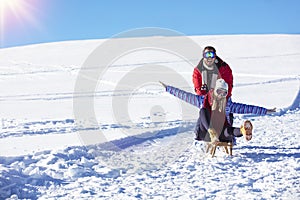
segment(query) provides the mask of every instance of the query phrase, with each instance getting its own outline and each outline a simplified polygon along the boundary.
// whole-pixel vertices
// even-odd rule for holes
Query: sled
[[[210,149],[210,153],[213,158],[214,157],[216,150],[217,147],[223,147],[226,153],[227,154],[231,156],[232,156],[233,143],[231,142],[216,142],[210,143],[212,142],[208,143],[206,151],[206,153],[208,153]],[[228,149],[229,146],[229,151]]]

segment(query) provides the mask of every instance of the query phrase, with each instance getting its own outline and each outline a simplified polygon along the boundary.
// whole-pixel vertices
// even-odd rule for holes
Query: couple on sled
[[[165,84],[161,82],[161,84],[165,87],[166,91],[182,100],[200,108],[199,115],[195,129],[196,139],[197,140],[209,142],[234,142],[236,137],[244,136],[247,141],[252,139],[253,124],[247,119],[240,127],[233,127],[233,113],[244,114],[250,114],[263,115],[274,112],[277,109],[267,109],[262,107],[232,102],[231,97],[233,82],[232,72],[228,64],[221,59],[216,54],[216,50],[210,46],[204,48],[203,53],[203,57],[195,68],[193,74],[193,79],[196,95]]]

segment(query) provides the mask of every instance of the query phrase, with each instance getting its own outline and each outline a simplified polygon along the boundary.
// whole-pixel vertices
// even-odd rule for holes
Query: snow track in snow
[[[183,120],[179,109],[164,110],[166,119],[156,121],[151,119],[147,105],[159,97],[168,98],[168,103],[175,100],[158,87],[133,92],[132,85],[124,85],[120,91],[114,89],[123,75],[138,67],[146,65],[162,65],[175,69],[185,79],[189,81],[190,87],[183,87],[174,81],[174,86],[192,92],[191,74],[193,69],[182,67],[183,61],[145,54],[144,55],[113,64],[100,82],[102,86],[93,91],[87,91],[83,93],[74,93],[74,84],[82,63],[93,49],[99,45],[100,41],[82,41],[40,45],[0,50],[1,58],[0,63],[1,71],[0,75],[1,91],[0,99],[1,119],[0,150],[0,199],[12,198],[31,199],[176,199],[247,199],[300,199],[300,143],[300,130],[299,67],[299,36],[224,36],[194,37],[202,46],[209,42],[218,48],[221,57],[229,63],[233,70],[235,79],[233,97],[238,102],[266,106],[270,109],[276,105],[278,112],[268,116],[235,115],[234,125],[239,127],[245,119],[250,119],[254,125],[253,138],[249,143],[239,138],[233,152],[233,158],[226,155],[218,148],[215,159],[206,155],[204,143],[193,143],[194,135],[193,131],[197,116],[197,107],[194,115],[189,116],[188,120]],[[95,111],[99,116],[97,127],[85,127],[74,120],[72,102],[73,98],[95,98]],[[133,97],[144,103],[129,110],[144,111],[135,113],[133,122],[122,123],[109,118],[111,114],[111,99]],[[99,130],[108,137],[103,144],[85,145],[78,132],[82,131],[87,134]],[[264,44],[265,48],[258,50],[256,44]],[[98,69],[91,67],[85,70],[93,71]],[[198,58],[188,62],[198,63]],[[247,52],[242,44],[247,44]],[[152,115],[160,115],[162,111],[158,112]]]
[[[53,198],[59,196],[64,199],[73,198],[90,198],[117,199],[139,197],[143,199],[160,198],[186,198],[190,199],[199,198],[216,198],[229,199],[233,196],[238,198],[246,195],[250,198],[281,198],[300,197],[299,190],[299,178],[300,146],[298,142],[300,138],[299,134],[293,134],[300,131],[298,126],[300,115],[299,109],[280,116],[271,116],[257,117],[252,119],[254,126],[254,139],[248,143],[238,138],[238,145],[234,147],[233,157],[226,156],[221,150],[217,150],[216,159],[204,154],[203,149],[194,147],[192,140],[193,135],[192,131],[165,130],[165,132],[144,140],[140,143],[138,139],[126,138],[112,143],[119,143],[120,149],[116,150],[109,149],[107,145],[98,145],[86,147],[74,146],[60,150],[44,151],[24,156],[8,157],[0,157],[1,169],[1,197],[7,197],[13,194],[17,194],[19,198],[35,198],[39,196],[45,198]],[[294,132],[289,131],[291,126],[295,127]],[[290,126],[282,126],[282,124],[290,124]]]

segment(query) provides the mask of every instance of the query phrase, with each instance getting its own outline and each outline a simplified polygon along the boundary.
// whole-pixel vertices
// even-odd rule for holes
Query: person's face
[[[220,100],[226,98],[227,94],[228,94],[227,90],[221,89],[217,89],[215,92],[217,99]]]
[[[219,101],[223,99],[224,99],[224,97],[217,95],[215,98]]]
[[[211,66],[213,65],[216,58],[216,53],[210,50],[205,50],[203,54],[204,61],[207,66]]]

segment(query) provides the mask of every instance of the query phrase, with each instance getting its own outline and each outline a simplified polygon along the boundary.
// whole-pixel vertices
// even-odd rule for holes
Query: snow
[[[201,48],[186,59],[171,51],[162,49],[164,45],[172,44],[170,48],[178,48],[182,45],[180,37],[161,37],[77,41],[70,41],[0,49],[0,128],[0,199],[194,199],[300,199],[300,127],[300,98],[297,94],[300,88],[300,73],[299,69],[300,55],[300,35],[222,35],[218,36],[192,36],[187,38],[201,47],[209,45],[215,46],[219,55],[231,66],[234,76],[233,101],[257,105],[269,108],[276,107],[278,112],[267,116],[235,115],[234,126],[240,126],[245,119],[250,119],[254,126],[253,139],[249,142],[239,138],[230,158],[219,148],[214,159],[205,153],[205,144],[193,141],[194,135],[193,131],[198,115],[198,109],[187,104],[166,93],[158,80],[193,93],[191,72],[199,60]],[[134,48],[111,60],[109,66],[100,74],[97,70],[102,64],[99,57],[99,66],[89,65],[93,54],[100,48],[109,44],[110,40],[122,44],[146,44],[148,47]],[[94,85],[94,90],[75,87],[81,76]],[[76,116],[77,105],[83,106],[78,110],[83,117]],[[89,106],[86,102],[92,103],[92,111]]]

